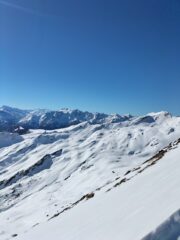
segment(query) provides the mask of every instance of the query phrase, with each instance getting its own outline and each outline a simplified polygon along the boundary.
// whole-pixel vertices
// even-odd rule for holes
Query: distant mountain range
[[[8,106],[2,106],[0,109],[0,131],[7,131],[12,132],[16,129],[20,127],[27,129],[38,129],[51,130],[63,128],[85,122],[92,124],[121,123],[119,122],[129,121],[135,124],[144,123],[142,122],[149,123],[154,123],[157,119],[172,116],[167,112],[162,112],[154,114],[152,113],[145,116],[139,117],[134,117],[131,115],[124,115],[122,116],[118,114],[90,113],[90,112],[77,110],[77,109],[73,110],[67,109],[62,109],[55,111],[41,109],[39,110],[22,110],[17,108],[13,108]]]
[[[63,109],[55,111],[45,110],[23,110],[6,106],[2,106],[0,109],[0,131],[12,131],[16,128],[21,126],[21,127],[29,129],[43,129],[50,130],[67,127],[69,126],[78,124],[86,121],[92,124],[102,123],[109,122],[119,122],[127,120],[133,117],[131,116],[121,116],[118,114],[114,114],[110,115],[102,113],[92,113],[85,111],[85,112],[78,110]]]

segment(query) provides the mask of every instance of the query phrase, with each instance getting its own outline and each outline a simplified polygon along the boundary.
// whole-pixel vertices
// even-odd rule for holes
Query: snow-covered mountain
[[[180,123],[180,117],[174,117],[166,112],[152,113],[139,117],[83,113],[79,111],[62,110],[58,112],[44,111],[23,111],[23,117],[19,117],[19,122],[31,122],[31,115],[38,116],[38,123],[48,115],[48,127],[55,121],[54,117],[58,116],[58,121],[62,122],[59,112],[68,118],[71,126],[53,130],[41,129],[30,129],[28,133],[21,135],[14,133],[2,132],[0,136],[0,239],[5,240],[15,237],[22,240],[31,239],[79,240],[83,239],[100,240],[118,239],[129,240],[139,240],[147,235],[179,209],[180,192],[177,190],[179,182],[178,174],[180,174],[178,157],[179,151]],[[73,120],[78,117],[80,123]],[[158,213],[158,205],[160,209]]]
[[[95,113],[85,112],[78,110],[62,109],[57,111],[43,110],[21,110],[16,108],[12,108],[7,106],[2,106],[0,109],[0,131],[11,131],[18,127],[23,127],[27,129],[43,129],[50,130],[67,127],[69,126],[78,124],[84,122],[88,122],[92,124],[111,122],[119,122],[127,120],[131,118],[131,116],[121,116],[118,114],[114,114],[110,115],[102,113]]]
[[[30,112],[26,110],[21,110],[16,108],[12,108],[8,106],[3,106],[1,107],[0,108],[0,131],[12,131],[17,124],[18,126],[18,122],[23,118]]]

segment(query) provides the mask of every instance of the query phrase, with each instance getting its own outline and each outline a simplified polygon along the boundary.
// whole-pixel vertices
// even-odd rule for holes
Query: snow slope
[[[9,146],[16,143],[20,142],[24,140],[22,136],[21,136],[16,133],[0,132],[0,148]]]
[[[117,240],[121,239],[126,240],[140,240],[148,233],[154,230],[158,225],[166,220],[172,213],[176,212],[176,215],[173,215],[173,219],[175,223],[179,223],[179,214],[177,214],[180,207],[180,158],[180,146],[170,151],[160,160],[155,164],[125,183],[109,192],[100,193],[90,200],[82,203],[58,217],[31,230],[30,232],[18,237],[18,240],[32,240],[42,239],[46,240],[50,239],[59,240],[85,240],[108,240],[110,239]],[[179,235],[172,235],[167,238],[167,235],[162,235],[162,234],[153,238],[144,238],[146,239],[169,239],[173,240],[178,239]],[[178,229],[175,230],[180,233]]]
[[[122,178],[127,171],[139,168],[143,162],[149,159],[170,143],[179,138],[180,134],[180,118],[172,116],[164,111],[159,113],[151,113],[145,116],[123,119],[123,121],[116,121],[116,116],[104,122],[94,123],[87,121],[66,128],[54,130],[30,130],[27,134],[19,136],[22,142],[9,142],[8,146],[0,147],[0,239],[4,240],[11,239],[14,234],[22,235],[36,225],[40,225],[48,221],[54,217],[60,215],[64,210],[64,216],[80,206],[85,206],[82,202],[94,192],[95,196],[91,202],[103,193],[103,197],[117,191],[115,190],[105,194],[104,192],[114,186],[115,182]],[[69,212],[66,210],[72,208]]]

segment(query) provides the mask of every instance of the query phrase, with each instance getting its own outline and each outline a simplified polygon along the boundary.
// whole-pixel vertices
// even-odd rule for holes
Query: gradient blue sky
[[[77,108],[82,110],[139,114],[155,111],[166,110],[179,115],[180,113],[180,0],[51,0],[0,0],[0,105],[4,104],[24,108],[50,108],[57,109],[62,107]]]

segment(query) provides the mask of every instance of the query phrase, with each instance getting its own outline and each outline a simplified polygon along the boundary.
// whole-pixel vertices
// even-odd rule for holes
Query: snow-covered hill
[[[2,132],[0,132],[0,148],[10,146],[13,144],[20,142],[24,140],[23,137],[16,133]]]
[[[165,151],[165,155],[159,159],[157,156],[146,164],[142,165],[140,170],[133,172],[126,176],[126,180],[119,185],[115,184],[113,190],[106,192],[107,187],[88,201],[84,201],[80,204],[48,222],[31,229],[29,232],[16,239],[21,240],[41,239],[45,240],[52,239],[57,240],[61,239],[72,240],[107,240],[111,239],[116,240],[122,239],[127,240],[179,240],[180,234],[180,215],[179,211],[180,207],[180,158],[180,147],[175,144],[170,151]],[[161,224],[161,226],[154,230]],[[143,168],[144,170],[140,172]]]
[[[147,195],[151,200],[153,196],[145,191],[145,187],[151,191],[156,190],[155,180],[159,176],[166,180],[167,172],[162,167],[162,173],[155,170],[147,178],[144,169],[149,162],[145,162],[158,153],[163,156],[159,151],[180,137],[180,117],[172,117],[168,112],[159,112],[140,117],[121,117],[117,115],[108,115],[106,119],[93,122],[90,119],[65,128],[53,130],[45,130],[41,129],[31,130],[26,134],[19,136],[18,140],[4,144],[6,138],[0,138],[0,239],[5,240],[15,237],[22,239],[27,235],[23,234],[32,230],[33,238],[30,234],[28,239],[46,239],[42,232],[43,226],[58,234],[59,238],[51,237],[54,239],[74,239],[91,239],[95,240],[118,239],[117,231],[122,234],[134,227],[130,224],[124,229],[127,222],[119,219],[121,215],[128,219],[138,215],[143,210],[146,215],[146,205]],[[138,236],[143,237],[160,224],[169,216],[178,210],[173,207],[157,220],[154,225],[150,223],[150,227],[140,232]],[[178,171],[178,164],[176,169],[178,150],[177,146],[171,147],[166,155],[176,153],[175,162],[166,159],[168,169]],[[171,182],[169,177],[167,182],[162,181],[162,185],[157,185],[157,190],[161,189],[166,192],[166,184]],[[94,232],[85,237],[89,223]],[[126,216],[120,214],[127,201],[128,205],[124,208],[128,211]],[[100,206],[102,202],[103,221],[98,213]],[[120,188],[115,188],[122,183],[126,188],[122,194]],[[113,221],[112,230],[108,228],[109,218]],[[100,222],[101,226],[92,223],[96,217]],[[127,235],[121,235],[126,237],[119,238],[125,240],[138,238],[131,238]],[[142,199],[136,195],[141,193],[137,190],[142,188]],[[61,228],[60,233],[55,230],[58,223]],[[8,138],[12,137],[11,133],[6,133]],[[139,184],[133,182],[140,178]],[[134,178],[126,182],[125,178]],[[155,195],[159,201],[161,195]],[[108,234],[112,234],[113,238],[108,238]],[[87,215],[87,219],[83,214],[84,210]],[[152,169],[156,169],[160,161]],[[118,225],[122,230],[115,229]],[[91,201],[85,201],[91,197]],[[47,234],[47,240],[51,236]],[[172,205],[175,200],[173,196]],[[171,186],[167,186],[168,191]],[[151,204],[148,199],[147,204]],[[95,234],[100,237],[95,238]],[[153,185],[149,184],[152,180]],[[138,203],[141,207],[137,208]],[[117,216],[114,215],[117,210]]]

